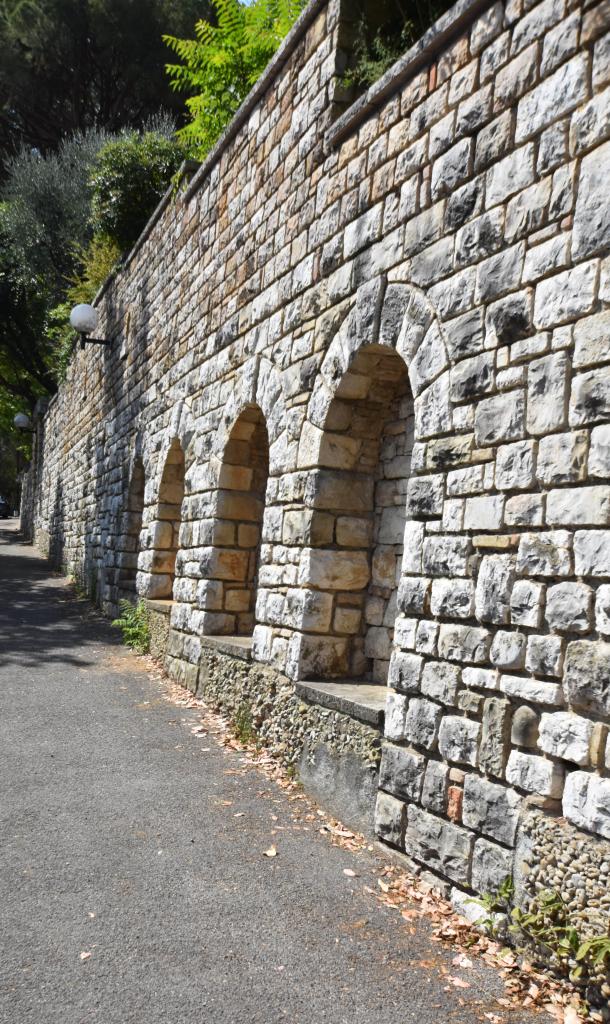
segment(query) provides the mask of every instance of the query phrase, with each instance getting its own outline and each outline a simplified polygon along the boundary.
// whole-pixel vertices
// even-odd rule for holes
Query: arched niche
[[[150,561],[150,577],[147,596],[156,599],[172,599],[180,532],[185,484],[185,462],[183,448],[178,440],[174,438],[168,449],[160,482],[156,512],[156,519],[148,525],[149,546],[152,550],[152,557]]]
[[[269,467],[269,439],[265,418],[258,404],[250,403],[242,409],[231,429],[223,451],[218,480],[218,489],[211,547],[206,563],[206,578],[199,584],[199,603],[206,609],[205,628],[207,633],[248,637],[253,633],[263,520]]]
[[[310,428],[311,462],[315,467],[310,484],[310,508],[312,512],[311,544],[301,568],[301,584],[311,593],[309,602],[322,611],[327,627],[324,634],[304,637],[305,674],[321,678],[351,677],[382,684],[386,682],[393,639],[397,589],[402,559],[407,486],[414,435],[413,403],[405,361],[393,350],[377,344],[359,348],[337,384],[320,428]],[[315,619],[318,632],[322,619]]]
[[[144,506],[145,480],[145,473],[142,459],[138,456],[133,463],[127,494],[126,505],[123,517],[122,530],[119,540],[119,576],[118,581],[120,597],[124,599],[129,599],[136,596],[136,580],[139,548]]]

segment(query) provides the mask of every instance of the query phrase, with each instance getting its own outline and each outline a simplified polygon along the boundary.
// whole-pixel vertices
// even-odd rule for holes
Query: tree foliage
[[[163,31],[180,35],[189,31],[197,18],[209,16],[211,0],[27,0],[0,0],[0,152],[15,155],[23,145],[46,153],[55,149],[64,138],[100,126],[113,133],[126,126],[139,127],[162,107],[180,117],[182,105],[169,86],[163,70],[167,54],[162,39]]]
[[[133,244],[164,193],[186,154],[186,147],[172,136],[174,125],[166,121],[152,124],[151,129],[141,133],[134,131],[126,132],[105,144],[98,153],[90,179],[92,193],[91,222],[95,234],[114,240],[122,251],[128,250]]]
[[[237,0],[212,0],[216,24],[208,19],[200,19],[195,26],[195,40],[165,35],[164,40],[180,59],[180,63],[166,65],[172,88],[177,91],[192,93],[185,102],[191,119],[178,133],[198,156],[204,156],[213,146],[264,69],[304,6],[303,0],[255,0],[249,5]]]
[[[454,0],[351,0],[349,8],[355,21],[353,46],[348,68],[343,77],[344,86],[354,86],[359,91],[365,89],[377,80],[416,42],[441,14],[453,5]]]

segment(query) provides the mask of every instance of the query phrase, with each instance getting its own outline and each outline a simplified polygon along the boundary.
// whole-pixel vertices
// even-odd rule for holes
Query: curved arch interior
[[[346,638],[345,652],[329,674],[386,683],[396,614],[396,599],[402,559],[407,487],[414,436],[413,403],[404,359],[384,346],[372,345],[360,349],[340,381],[327,414],[320,454],[319,486],[314,506],[332,518],[332,549],[339,555],[336,574],[328,588],[333,600],[332,635]],[[313,581],[321,579],[314,570]]]
[[[257,405],[249,405],[241,413],[233,427],[225,447],[220,475],[217,514],[214,529],[215,564],[211,575],[217,578],[219,593],[218,604],[223,613],[215,618],[218,625],[216,632],[228,635],[247,636],[253,633],[258,571],[260,559],[262,527],[269,467],[269,441],[264,415]]]

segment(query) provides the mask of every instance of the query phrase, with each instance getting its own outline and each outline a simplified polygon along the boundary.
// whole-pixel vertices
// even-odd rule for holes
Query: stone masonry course
[[[610,861],[610,6],[584,0],[459,1],[368,93],[349,106],[341,77],[349,38],[349,3],[311,2],[217,149],[179,194],[163,203],[136,247],[97,298],[102,331],[112,346],[74,352],[66,379],[38,424],[24,512],[37,542],[57,564],[80,578],[109,614],[124,596],[166,601],[165,664],[173,678],[192,689],[211,687],[220,705],[225,678],[231,706],[239,706],[238,680],[265,670],[265,688],[252,684],[259,720],[276,723],[274,693],[306,723],[314,720],[290,694],[298,682],[348,681],[388,688],[375,823],[379,836],[436,878],[460,907],[471,892],[491,889],[512,873],[525,894],[546,876],[531,851],[548,848],[548,835],[591,846],[588,864]],[[599,917],[608,918],[607,870],[585,887]],[[349,751],[361,749],[362,726],[336,718]],[[231,643],[249,651],[231,674]],[[587,905],[572,879],[575,907],[587,922]],[[214,636],[225,643],[218,661],[209,654]],[[305,724],[285,734],[304,743]],[[222,665],[222,676],[210,682],[209,665]]]

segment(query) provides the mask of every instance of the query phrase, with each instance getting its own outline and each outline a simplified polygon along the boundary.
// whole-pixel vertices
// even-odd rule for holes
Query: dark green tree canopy
[[[179,118],[184,106],[170,88],[164,68],[168,52],[161,35],[189,33],[198,18],[210,16],[210,0],[1,0],[0,11],[0,151],[6,156],[17,152],[23,144],[45,152],[55,149],[63,138],[92,127],[102,127],[113,133],[126,125],[140,127],[148,117],[165,108]]]

